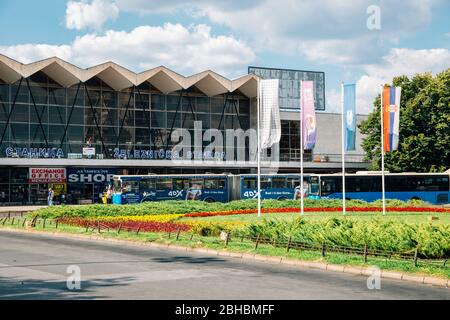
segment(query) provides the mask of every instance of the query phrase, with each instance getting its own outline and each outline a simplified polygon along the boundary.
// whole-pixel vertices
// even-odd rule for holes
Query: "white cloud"
[[[70,45],[62,45],[32,44],[18,44],[20,45],[6,46],[0,46],[0,53],[17,60],[23,63],[29,63],[44,59],[50,57],[56,56],[62,59],[67,60],[71,60],[72,54],[72,49]]]
[[[385,83],[390,83],[395,76],[405,75],[411,77],[418,73],[431,72],[435,74],[444,70],[450,67],[450,50],[446,49],[423,49],[419,50],[403,48],[393,48],[382,59],[380,63],[364,65],[365,74],[357,82],[357,99],[358,113],[370,113],[373,109],[373,102],[376,95],[380,93],[380,86]]]
[[[91,4],[85,0],[79,2],[71,1],[67,3],[65,20],[67,28],[80,30],[86,28],[91,28],[99,31],[107,20],[116,20],[119,14],[119,9],[115,3],[104,0],[93,0]]]
[[[0,46],[0,52],[24,62],[29,62],[53,56],[58,56],[79,66],[88,67],[111,60],[135,71],[140,71],[162,65],[169,67],[176,71],[187,74],[210,69],[230,77],[241,75],[246,72],[246,67],[255,60],[256,55],[247,44],[231,36],[212,36],[210,27],[203,25],[198,25],[187,28],[179,24],[166,23],[162,26],[141,26],[134,29],[129,32],[108,30],[104,35],[88,34],[77,37],[72,43],[58,46],[29,44],[5,47]]]
[[[244,0],[237,2],[227,1],[187,0],[116,0],[121,10],[136,12],[141,14],[176,13],[183,11],[195,17],[204,16],[214,23],[223,25],[248,40],[257,51],[271,50],[278,53],[303,55],[312,61],[322,63],[337,63],[349,65],[364,63],[372,63],[387,52],[388,48],[406,36],[414,36],[416,32],[430,23],[432,19],[432,7],[443,0],[413,0],[398,2],[391,1],[355,0],[327,0],[307,1],[285,0]],[[381,30],[368,30],[366,23],[369,16],[366,11],[370,5],[379,5],[381,13]]]

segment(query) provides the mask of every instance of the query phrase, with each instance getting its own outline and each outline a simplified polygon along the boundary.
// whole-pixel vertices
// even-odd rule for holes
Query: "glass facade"
[[[194,121],[202,121],[202,131],[213,128],[222,130],[236,128],[248,129],[250,125],[250,102],[248,98],[238,93],[208,97],[195,88],[164,95],[146,83],[138,87],[134,87],[118,92],[113,90],[104,82],[95,77],[87,82],[64,89],[41,71],[28,78],[11,85],[0,83],[0,132],[1,136],[0,147],[1,157],[48,157],[79,158],[83,157],[83,147],[95,148],[95,159],[113,159],[117,157],[117,149],[125,151],[171,149],[173,145],[170,139],[171,131],[177,128],[185,128],[194,133]],[[130,152],[126,158],[133,158],[136,153]]]

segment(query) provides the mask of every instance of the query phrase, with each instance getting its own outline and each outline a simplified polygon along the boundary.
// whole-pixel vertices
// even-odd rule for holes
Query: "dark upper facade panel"
[[[174,144],[170,141],[171,132],[177,128],[184,128],[194,132],[194,121],[201,121],[201,131],[212,128],[221,130],[241,128],[245,130],[250,127],[250,99],[238,90],[210,97],[206,95],[194,85],[188,88],[165,94],[147,82],[117,91],[100,78],[94,77],[83,83],[79,82],[71,87],[64,88],[41,70],[28,77],[20,79],[12,84],[0,83],[0,157],[16,156],[21,157],[80,157],[83,147],[94,147],[97,158],[116,159],[118,150],[136,151],[143,150],[170,150]],[[41,149],[62,153],[51,155],[30,154],[39,153]]]

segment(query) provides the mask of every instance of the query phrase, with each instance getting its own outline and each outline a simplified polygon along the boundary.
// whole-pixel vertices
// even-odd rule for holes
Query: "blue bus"
[[[274,199],[278,200],[297,199],[301,198],[300,174],[279,174],[269,175],[263,174],[261,177],[261,199]],[[239,180],[239,185],[234,187],[239,188],[239,193],[240,199],[248,199],[257,198],[257,174],[248,174],[246,175],[241,175]],[[319,193],[318,182],[318,177],[314,175],[309,175],[305,174],[303,178],[304,192],[304,197],[311,198],[319,198]]]
[[[406,201],[415,199],[425,201],[434,204],[445,204],[449,203],[450,193],[450,173],[385,173],[385,195],[386,199],[396,199]],[[368,172],[358,172],[355,174],[346,174],[345,178],[346,192],[346,199],[358,199],[371,202],[382,198],[382,177],[380,172]],[[342,174],[320,174],[315,182],[316,186],[313,189],[319,189],[320,197],[325,198],[335,198],[342,199]]]
[[[196,200],[208,202],[226,202],[230,200],[231,194],[231,176],[226,174],[200,174],[196,175],[115,175],[113,178],[113,204],[131,204],[149,201],[172,200]]]

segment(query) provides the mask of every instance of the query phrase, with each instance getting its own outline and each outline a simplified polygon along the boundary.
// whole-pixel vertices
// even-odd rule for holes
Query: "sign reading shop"
[[[106,183],[111,181],[113,176],[118,173],[118,169],[110,168],[95,169],[85,168],[67,168],[67,183]]]
[[[17,147],[8,147],[4,150],[7,157],[26,158],[64,158],[64,151],[60,148],[31,148],[23,147],[25,148]]]

